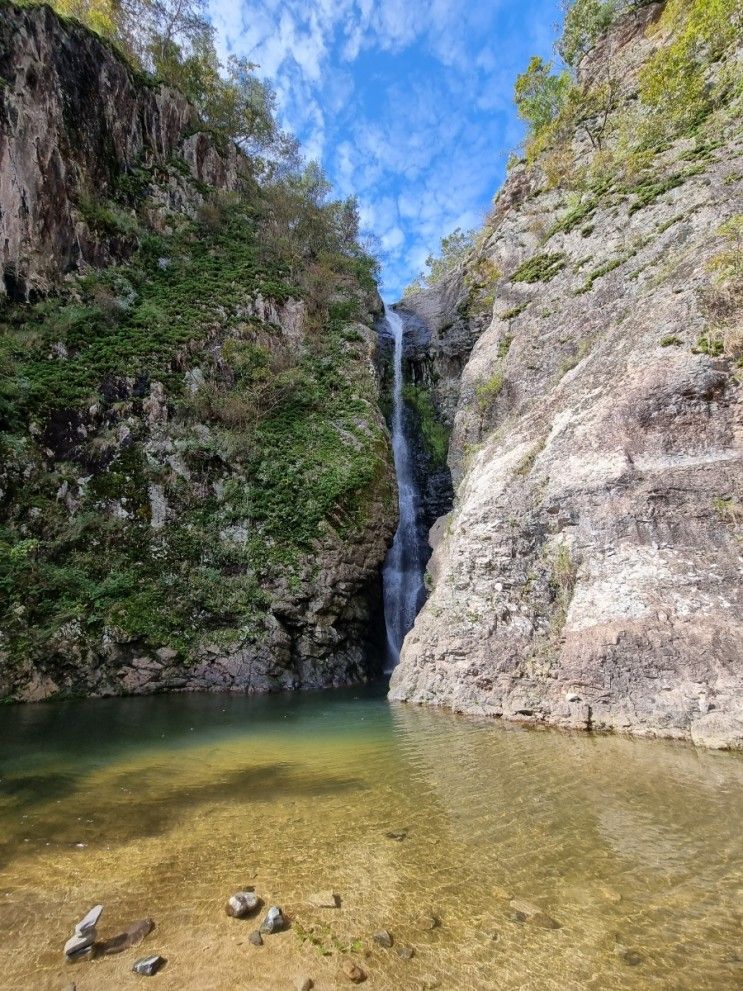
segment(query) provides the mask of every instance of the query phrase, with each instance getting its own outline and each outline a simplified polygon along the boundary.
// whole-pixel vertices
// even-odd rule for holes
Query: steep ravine
[[[62,20],[47,7],[22,8],[3,1],[0,13],[0,348],[0,699],[34,700],[69,694],[97,695],[202,689],[261,691],[343,684],[365,679],[381,667],[381,565],[396,526],[395,485],[389,438],[380,406],[372,322],[383,308],[365,255],[335,237],[318,206],[255,179],[251,162],[228,139],[202,129],[198,116],[181,94],[134,71],[110,46],[73,20]],[[283,215],[288,229],[313,223],[315,234],[297,242],[291,267],[281,255]],[[326,238],[321,259],[312,242]]]
[[[743,519],[743,438],[739,288],[721,285],[715,273],[731,251],[730,232],[743,211],[743,140],[739,117],[729,102],[696,131],[673,139],[627,172],[612,170],[612,145],[597,155],[582,126],[558,152],[548,149],[537,161],[513,166],[472,256],[440,283],[403,302],[427,327],[424,363],[433,393],[453,426],[447,461],[457,489],[454,510],[434,526],[428,580],[432,592],[405,644],[391,683],[390,698],[531,723],[675,737],[711,747],[743,748],[743,604],[741,600],[741,523]],[[624,18],[581,63],[578,80],[619,79],[612,112],[619,121],[636,106],[638,70],[673,37],[662,18],[664,3],[653,3]],[[710,69],[710,80],[739,71],[740,51]]]

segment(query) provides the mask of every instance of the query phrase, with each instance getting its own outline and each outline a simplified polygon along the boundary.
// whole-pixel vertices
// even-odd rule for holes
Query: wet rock
[[[413,947],[400,946],[396,948],[396,952],[400,958],[407,960],[412,959],[415,955],[415,951]]]
[[[82,935],[94,930],[98,922],[103,911],[103,906],[99,904],[93,907],[76,925],[74,931],[76,935]]]
[[[132,972],[144,976],[154,976],[167,962],[161,955],[153,955],[152,956],[141,958],[134,963],[132,967]]]
[[[93,950],[95,956],[103,956],[116,954],[136,945],[154,930],[155,924],[152,919],[143,919],[135,922],[126,927],[121,933],[102,941],[96,943]]]
[[[525,917],[514,921],[527,921],[531,924],[542,928],[553,929],[560,928],[560,924],[553,918],[543,911],[538,906],[531,902],[523,899],[512,899],[509,904],[514,911],[514,915],[523,916]]]
[[[383,929],[378,931],[373,934],[373,940],[379,945],[386,948],[391,948],[393,944],[393,937],[388,931]]]
[[[232,895],[229,899],[225,907],[225,912],[229,917],[238,918],[242,918],[255,912],[260,908],[261,900],[253,891],[239,891]]]
[[[295,979],[294,986],[295,991],[310,991],[314,986],[314,982],[311,978],[299,976]]]
[[[256,946],[263,946],[263,940],[261,934],[259,930],[254,930],[256,931],[251,932],[248,938],[250,943]]]
[[[400,842],[406,839],[408,834],[408,831],[404,829],[400,830],[394,830],[385,832],[384,836],[388,839]]]
[[[358,984],[366,980],[366,974],[360,967],[350,960],[345,960],[342,964],[342,971],[345,977],[352,982]]]
[[[273,934],[282,931],[285,926],[285,919],[280,908],[275,906],[270,908],[263,922],[260,927],[260,934]]]
[[[417,929],[424,931],[432,930],[438,927],[441,921],[435,916],[426,914],[421,916],[417,919],[415,924]]]
[[[316,908],[339,908],[339,896],[330,890],[317,892],[311,895],[309,899],[309,903]]]
[[[71,960],[79,958],[91,951],[96,937],[95,928],[83,934],[74,934],[66,943],[64,947],[64,954],[66,958]]]
[[[627,947],[621,944],[617,944],[614,949],[614,953],[622,962],[629,966],[638,966],[642,961],[641,955],[635,950]]]

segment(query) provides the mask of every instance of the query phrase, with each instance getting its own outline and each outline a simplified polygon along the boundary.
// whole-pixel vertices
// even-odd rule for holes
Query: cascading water
[[[404,429],[403,406],[403,379],[402,366],[404,325],[400,316],[385,305],[385,318],[394,340],[394,367],[391,426],[392,442],[399,497],[399,524],[383,567],[383,591],[385,620],[390,668],[397,664],[405,635],[412,627],[417,613],[425,597],[425,590],[417,522],[417,506],[418,500],[408,439]]]

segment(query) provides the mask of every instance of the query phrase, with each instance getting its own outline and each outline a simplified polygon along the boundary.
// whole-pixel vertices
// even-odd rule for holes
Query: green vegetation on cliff
[[[390,509],[393,492],[389,452],[371,364],[373,334],[367,325],[378,304],[375,261],[359,246],[356,202],[330,199],[328,182],[316,166],[301,167],[288,156],[276,170],[254,169],[248,159],[233,191],[214,189],[192,178],[185,163],[120,162],[120,183],[100,197],[82,196],[75,206],[88,228],[118,262],[71,276],[48,298],[6,304],[0,315],[0,615],[0,673],[36,665],[52,673],[76,665],[94,669],[108,642],[148,655],[165,645],[189,662],[208,646],[239,646],[260,642],[272,622],[271,605],[301,592],[325,541],[339,548],[367,531],[371,514]],[[231,140],[231,128],[224,127],[214,140]],[[172,199],[186,206],[161,209]]]

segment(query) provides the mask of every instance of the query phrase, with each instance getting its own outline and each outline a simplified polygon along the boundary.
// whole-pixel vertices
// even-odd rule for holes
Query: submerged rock
[[[238,891],[229,898],[224,910],[228,916],[235,918],[242,918],[255,912],[259,909],[262,903],[260,898],[253,891]]]
[[[339,896],[335,893],[329,890],[315,893],[310,896],[309,900],[310,904],[317,908],[339,908]]]
[[[523,899],[512,899],[509,904],[514,911],[513,916],[519,916],[514,921],[526,921],[530,924],[544,928],[551,929],[556,929],[561,927],[559,923],[533,903]]]
[[[260,933],[265,934],[273,934],[284,929],[286,922],[281,910],[278,906],[270,907],[263,922],[260,927]]]
[[[358,984],[366,980],[366,974],[360,967],[350,960],[345,960],[342,964],[342,973],[352,982]]]
[[[384,835],[388,839],[400,842],[407,838],[408,832],[405,828],[401,830],[396,830],[386,831]]]
[[[295,979],[294,986],[295,991],[310,991],[314,986],[314,982],[311,978],[300,976]]]
[[[440,922],[437,916],[425,914],[421,916],[417,919],[415,924],[417,929],[425,931],[433,930],[439,926]]]
[[[400,958],[407,960],[412,959],[415,955],[415,951],[413,947],[402,946],[396,948],[396,952]]]
[[[251,932],[248,938],[249,942],[253,945],[258,946],[263,946],[263,941],[260,930],[256,930]]]
[[[154,930],[155,924],[153,920],[148,918],[134,922],[117,935],[96,943],[93,951],[95,956],[103,956],[116,954],[136,945]]]
[[[386,948],[391,948],[393,944],[393,937],[388,931],[383,929],[378,931],[373,934],[373,940],[379,945]]]
[[[154,955],[137,960],[132,967],[132,972],[144,976],[153,976],[167,963],[166,959],[159,955]]]

